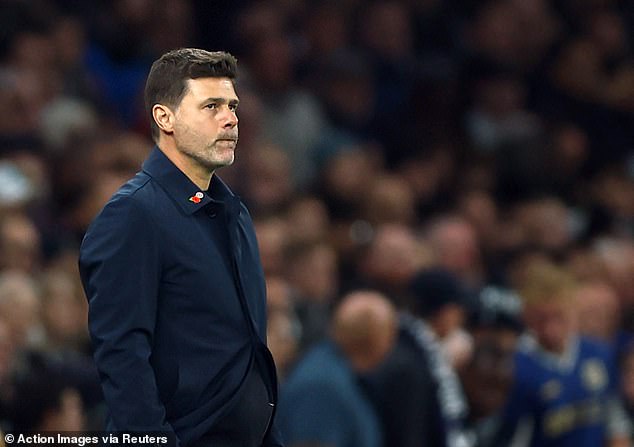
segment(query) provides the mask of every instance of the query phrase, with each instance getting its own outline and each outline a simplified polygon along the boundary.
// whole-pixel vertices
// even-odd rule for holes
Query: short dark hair
[[[452,304],[458,305],[464,309],[468,309],[469,305],[470,297],[464,283],[453,273],[446,269],[439,267],[430,267],[415,273],[409,285],[409,290],[413,299],[413,310],[416,315],[426,318],[430,317],[438,313],[444,306]]]
[[[153,63],[147,78],[145,89],[145,105],[150,118],[152,138],[158,143],[159,129],[153,118],[152,109],[155,104],[162,104],[173,108],[178,106],[188,90],[186,80],[207,77],[226,77],[234,81],[237,75],[237,59],[229,53],[221,51],[213,52],[195,48],[180,48],[166,53]]]

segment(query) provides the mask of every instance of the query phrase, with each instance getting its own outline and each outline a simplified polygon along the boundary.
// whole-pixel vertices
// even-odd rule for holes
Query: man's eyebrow
[[[231,105],[238,105],[240,101],[236,98],[229,99],[221,97],[210,97],[201,102],[204,104],[211,103],[223,103],[221,104],[227,103]]]

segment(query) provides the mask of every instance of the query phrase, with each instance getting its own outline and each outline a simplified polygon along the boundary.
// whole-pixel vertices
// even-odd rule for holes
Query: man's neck
[[[202,191],[208,190],[214,171],[210,171],[187,155],[178,150],[173,143],[170,142],[160,141],[159,148],[176,167],[180,170]]]

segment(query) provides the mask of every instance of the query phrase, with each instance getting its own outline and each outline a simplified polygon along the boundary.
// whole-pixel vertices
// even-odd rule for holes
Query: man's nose
[[[235,127],[238,123],[238,118],[236,114],[235,110],[231,110],[228,106],[222,107],[222,112],[220,118],[223,127],[227,128],[231,128]]]

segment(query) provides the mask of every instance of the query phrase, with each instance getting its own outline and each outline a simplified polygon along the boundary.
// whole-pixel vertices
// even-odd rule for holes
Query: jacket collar
[[[202,191],[177,167],[173,163],[156,145],[148,157],[144,162],[142,166],[143,171],[157,181],[173,200],[178,203],[185,213],[189,215],[203,208],[210,203],[220,203],[227,200],[231,200],[236,197],[226,184],[214,173],[208,191]]]

